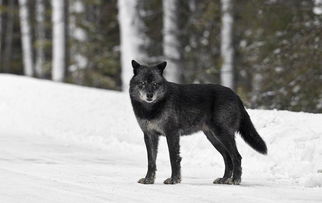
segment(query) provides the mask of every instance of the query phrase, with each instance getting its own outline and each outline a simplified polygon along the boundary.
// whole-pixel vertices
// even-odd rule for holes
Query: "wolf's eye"
[[[157,83],[153,82],[152,85],[155,89],[157,87]]]
[[[140,82],[139,86],[140,85],[142,87],[144,87],[146,84],[146,82],[142,82],[144,81]]]

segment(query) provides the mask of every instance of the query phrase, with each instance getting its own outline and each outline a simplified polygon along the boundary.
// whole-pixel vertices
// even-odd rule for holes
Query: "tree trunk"
[[[52,0],[52,6],[53,10],[52,12],[53,34],[53,52],[52,73],[52,80],[60,82],[65,81],[66,56],[66,35],[65,14],[65,1],[63,0]]]
[[[163,37],[163,50],[165,58],[168,63],[166,70],[165,68],[165,73],[166,77],[169,81],[178,83],[182,82],[183,77],[182,62],[182,56],[180,40],[179,13],[179,0],[163,0],[163,30],[164,28]]]
[[[85,41],[86,43],[87,37],[86,31],[79,25],[79,22],[83,22],[85,14],[84,15],[85,10],[85,6],[83,1],[79,0],[72,0],[70,4],[69,21],[69,29],[70,37],[72,41],[70,49],[71,63],[69,67],[69,71],[70,71],[72,76],[76,83],[80,85],[84,83],[84,74],[83,70],[88,66],[88,60],[86,56],[84,54],[84,50],[83,45]]]
[[[221,34],[221,55],[222,59],[221,78],[221,84],[230,88],[235,89],[234,72],[234,55],[233,34],[233,26],[234,22],[233,11],[233,0],[221,0],[222,23]]]
[[[31,33],[31,29],[29,19],[29,12],[28,3],[27,5],[28,0],[19,0],[19,13],[20,19],[21,35],[22,43],[23,65],[24,75],[31,77],[33,76],[33,55]]]
[[[6,24],[6,30],[5,39],[4,45],[5,45],[4,49],[3,64],[3,71],[7,73],[8,73],[10,69],[9,65],[10,66],[12,50],[13,29],[14,17],[14,0],[9,0],[8,3],[8,8]]]
[[[44,77],[44,71],[45,55],[44,51],[45,41],[45,7],[44,0],[37,0],[36,3],[36,35],[37,39],[36,44],[36,61],[35,70],[37,77],[42,78]]]
[[[260,73],[260,68],[257,64],[254,68],[252,75],[253,76],[252,79],[251,84],[252,82],[252,87],[251,96],[250,100],[251,108],[258,108],[258,102],[260,94],[260,90],[262,89],[262,83],[263,77],[261,71]]]
[[[144,22],[140,16],[139,0],[118,0],[119,16],[120,31],[121,35],[121,56],[122,78],[122,84],[123,82],[122,89],[125,91],[127,91],[129,87],[129,82],[133,74],[133,69],[131,66],[131,61],[132,59],[136,60],[140,62],[144,61],[147,57],[147,55],[144,50],[145,43],[147,43],[147,39],[144,32],[145,28]]]
[[[2,71],[2,35],[3,31],[2,26],[2,12],[0,9],[0,71]],[[3,6],[3,0],[0,0],[0,6]]]

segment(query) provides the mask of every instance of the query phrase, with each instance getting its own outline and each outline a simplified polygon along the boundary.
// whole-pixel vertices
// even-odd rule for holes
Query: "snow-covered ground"
[[[162,182],[171,174],[165,138],[161,138],[159,152],[156,185],[142,185],[135,182],[146,173],[146,155],[143,137],[134,117],[127,94],[80,87],[8,75],[0,75],[0,202],[153,202],[281,202],[322,202],[322,173],[317,171],[322,170],[322,114],[297,113],[282,111],[248,110],[257,129],[268,145],[268,156],[263,156],[254,151],[237,136],[238,147],[242,156],[243,180],[241,186],[221,185],[213,185],[212,181],[223,174],[223,161],[220,155],[208,142],[204,135],[200,133],[182,138],[181,142],[183,159],[182,164],[183,182],[177,185],[163,185]]]

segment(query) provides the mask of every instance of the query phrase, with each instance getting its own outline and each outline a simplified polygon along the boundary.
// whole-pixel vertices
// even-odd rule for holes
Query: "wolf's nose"
[[[153,94],[151,93],[149,93],[146,95],[148,99],[151,99],[153,96]]]

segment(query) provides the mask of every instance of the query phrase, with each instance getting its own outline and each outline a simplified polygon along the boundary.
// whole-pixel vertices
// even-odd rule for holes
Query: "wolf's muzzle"
[[[148,100],[152,100],[153,96],[153,94],[151,93],[147,93],[146,96]]]

